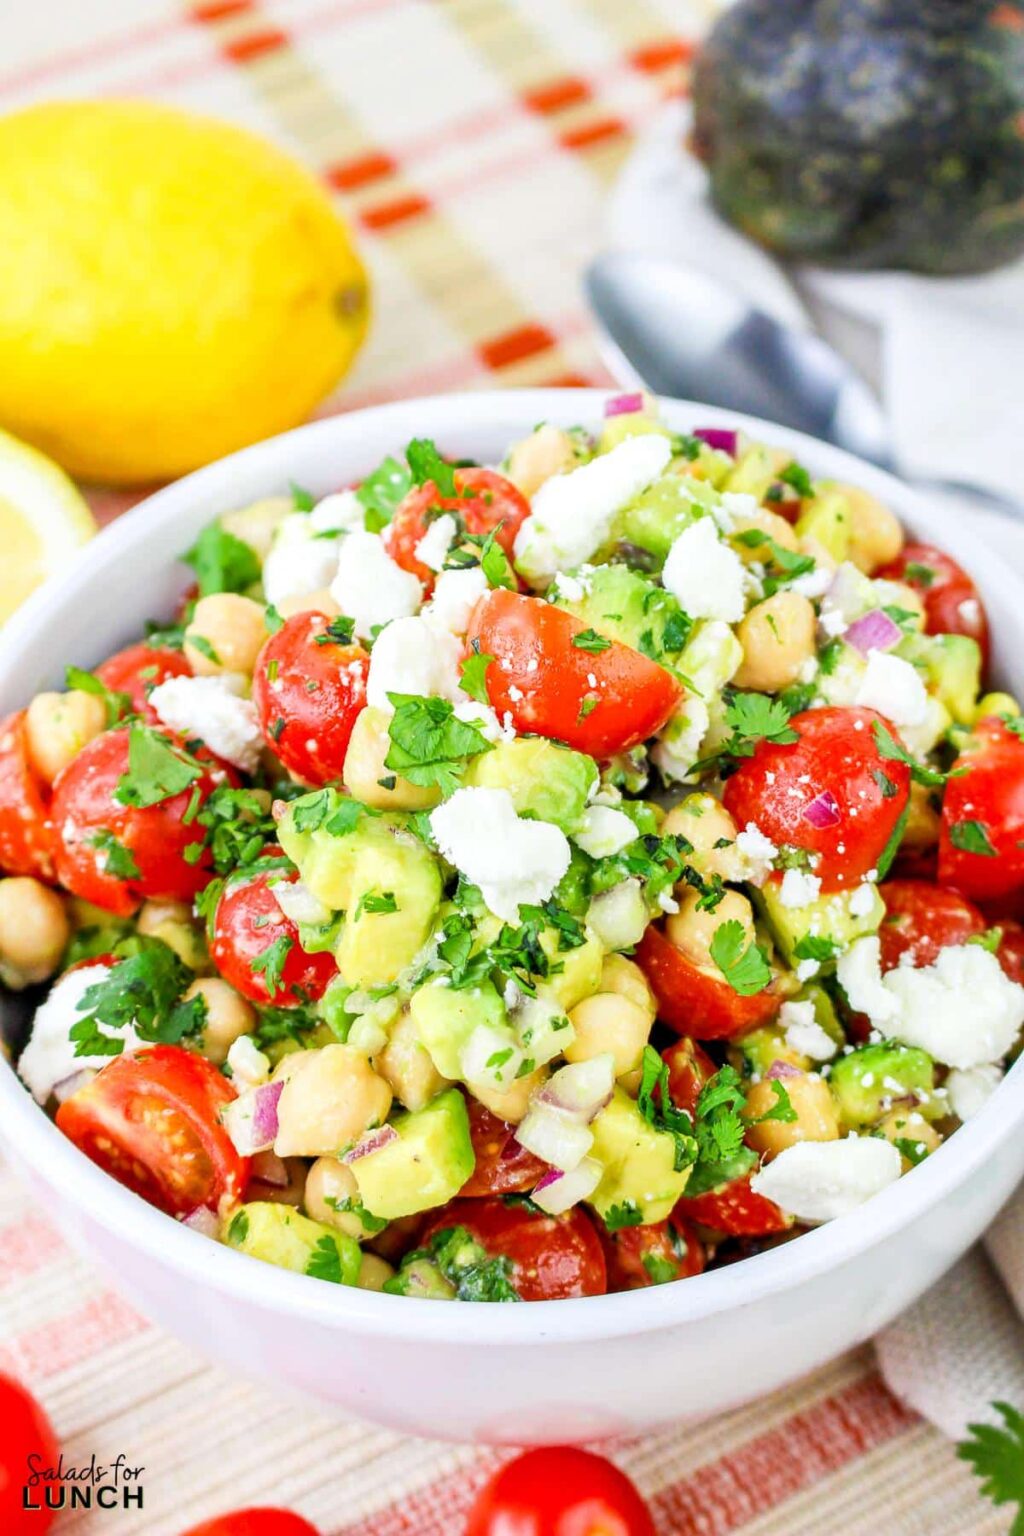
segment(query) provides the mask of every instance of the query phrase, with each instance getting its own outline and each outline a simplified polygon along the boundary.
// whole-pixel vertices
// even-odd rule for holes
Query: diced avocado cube
[[[759,890],[753,893],[756,905],[761,909],[775,942],[787,965],[794,967],[801,958],[815,958],[798,952],[802,941],[816,940],[820,944],[831,944],[836,951],[849,945],[859,938],[877,932],[885,912],[884,903],[875,886],[870,886],[870,903],[864,913],[859,912],[863,899],[859,888],[825,895],[803,907],[786,907],[781,900],[781,882],[772,878]]]
[[[732,678],[744,659],[742,646],[730,626],[722,621],[713,620],[698,623],[678,661],[678,669],[687,680],[688,688],[708,704],[719,695],[721,690]]]
[[[574,832],[580,825],[588,798],[598,780],[598,770],[593,758],[540,737],[519,736],[514,741],[498,743],[491,751],[472,758],[464,781],[467,786],[506,789],[511,796],[518,814],[553,823],[566,833]]]
[[[672,437],[672,431],[653,414],[649,414],[645,411],[630,411],[606,418],[603,423],[596,445],[598,455],[607,453],[628,439],[644,435],[658,435],[668,438]]]
[[[935,1068],[932,1058],[923,1050],[889,1042],[857,1047],[833,1063],[829,1078],[829,1085],[835,1098],[844,1125],[854,1130],[877,1123],[888,1111],[894,1102],[911,1098],[917,1100],[915,1108],[927,1118],[934,1118],[941,1111],[934,1098]]]
[[[584,943],[570,949],[560,949],[558,931],[553,927],[548,927],[541,933],[540,942],[554,969],[545,980],[545,993],[563,1012],[568,1013],[576,1004],[600,990],[604,951],[599,940],[592,930],[587,929]]]
[[[722,489],[729,492],[750,494],[760,502],[790,461],[792,456],[785,450],[774,449],[762,444],[754,444],[745,450],[736,461],[735,466],[722,482]]]
[[[941,634],[929,636],[914,633],[905,637],[896,650],[897,655],[925,669],[929,690],[958,724],[971,725],[975,718],[977,701],[981,686],[981,652],[977,641],[968,636],[956,634]]]
[[[665,1220],[684,1191],[690,1174],[690,1168],[675,1169],[676,1143],[670,1134],[657,1130],[646,1121],[634,1101],[620,1088],[616,1088],[611,1101],[591,1124],[594,1140],[590,1155],[602,1165],[602,1178],[589,1202],[603,1219],[616,1210],[640,1217],[634,1224],[648,1224]]]
[[[445,1204],[457,1194],[473,1172],[475,1161],[465,1101],[457,1089],[447,1089],[422,1110],[400,1114],[391,1122],[398,1137],[350,1164],[363,1205],[372,1215],[389,1221]]]
[[[456,1290],[442,1274],[437,1265],[421,1250],[403,1260],[400,1269],[384,1283],[382,1288],[385,1293],[423,1299],[452,1300],[456,1299]]]
[[[358,856],[369,847],[384,847],[394,839],[400,824],[395,817],[372,813],[334,789],[324,789],[301,797],[291,802],[277,826],[278,839],[284,851],[298,867],[302,879],[316,898],[333,911],[346,911],[351,905],[351,878]]]
[[[659,565],[663,563],[676,538],[700,516],[705,515],[701,504],[696,498],[694,481],[670,474],[659,478],[619,514],[613,526],[616,542],[631,544],[649,553]]]
[[[353,1237],[315,1221],[283,1203],[249,1202],[238,1207],[226,1222],[222,1235],[225,1244],[262,1261],[299,1273],[348,1285],[356,1285],[361,1263],[360,1245]]]
[[[561,606],[574,615],[600,639],[619,642],[652,656],[670,666],[676,664],[690,634],[691,625],[681,612],[678,602],[665,590],[624,564],[611,564],[597,567],[587,575],[585,594],[577,600],[559,602]]]
[[[784,1030],[775,1022],[760,1027],[736,1040],[729,1059],[739,1067],[745,1066],[750,1074],[763,1077],[775,1061],[783,1061],[803,1071],[815,1070],[818,1064],[789,1045]],[[845,1042],[845,1035],[830,997],[822,987],[809,983],[801,988],[793,1001],[810,1001],[814,1008],[815,1021],[835,1044],[837,1052]]]
[[[423,844],[409,834],[401,833],[371,843],[359,851],[351,871],[349,897],[350,903],[335,954],[342,977],[352,987],[367,987],[391,982],[411,963],[428,938],[443,891],[439,862]]]
[[[421,1041],[441,1076],[454,1080],[462,1077],[462,1053],[470,1036],[480,1024],[500,1030],[506,1026],[505,1007],[494,986],[489,982],[461,989],[442,984],[441,980],[428,980],[412,994],[409,1007]]]
[[[851,523],[849,503],[845,493],[839,486],[824,485],[813,499],[806,502],[795,527],[798,538],[815,540],[837,563],[846,560],[849,550]]]

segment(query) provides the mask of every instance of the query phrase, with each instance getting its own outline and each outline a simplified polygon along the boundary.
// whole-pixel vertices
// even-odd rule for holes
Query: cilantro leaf
[[[726,723],[733,732],[713,757],[695,766],[698,770],[715,764],[720,757],[746,758],[753,755],[759,742],[764,740],[777,744],[790,744],[799,740],[798,734],[789,725],[790,713],[782,699],[755,692],[733,692],[726,700],[724,714]]]
[[[202,766],[187,753],[175,747],[168,738],[149,726],[134,721],[129,727],[128,756],[128,772],[119,778],[113,796],[122,806],[147,807],[159,803],[184,791],[202,775]]]
[[[693,1164],[698,1156],[698,1143],[695,1139],[693,1121],[690,1115],[676,1106],[671,1097],[668,1066],[654,1047],[646,1046],[642,1057],[640,1086],[637,1099],[637,1106],[646,1121],[655,1130],[672,1136],[675,1144],[674,1167],[678,1172]]]
[[[203,530],[196,542],[182,558],[195,570],[200,597],[223,592],[242,592],[259,581],[261,573],[260,559],[253,548],[217,523],[213,523]]]
[[[642,1265],[653,1285],[659,1285],[672,1282],[677,1278],[679,1271],[678,1263],[654,1252],[648,1252],[642,1256]]]
[[[996,1505],[1017,1504],[1018,1511],[1011,1528],[1011,1536],[1024,1536],[1024,1414],[1004,1401],[992,1405],[1004,1421],[1005,1428],[977,1423],[968,1425],[969,1437],[957,1446],[957,1456],[969,1464],[981,1483],[982,1493]]]
[[[106,712],[106,723],[108,727],[115,725],[132,712],[132,702],[129,694],[109,689],[94,673],[69,665],[65,673],[65,684],[68,689],[84,692],[98,697],[103,701]]]
[[[337,1245],[333,1237],[325,1234],[318,1241],[310,1252],[305,1269],[305,1275],[336,1284],[343,1284],[341,1260]]]
[[[354,619],[340,615],[331,619],[324,634],[315,635],[315,643],[319,646],[334,644],[348,646],[352,644],[354,633]]]
[[[976,819],[968,819],[950,824],[949,830],[950,843],[959,850],[984,857],[997,857],[997,852],[992,844],[984,823]]]
[[[462,689],[474,699],[484,704],[490,704],[486,686],[486,676],[488,668],[496,659],[493,655],[479,651],[479,639],[474,639],[471,643],[471,654],[461,663],[460,674],[460,682]]]
[[[384,765],[419,786],[439,786],[445,795],[451,794],[458,786],[468,759],[492,749],[490,744],[476,725],[456,719],[451,702],[441,699],[394,693],[387,695],[395,711],[388,726],[391,743]]]
[[[131,849],[119,841],[108,828],[98,828],[88,841],[104,856],[98,862],[101,866],[102,872],[112,878],[127,881],[140,879],[140,871]]]
[[[879,882],[886,877],[896,857],[908,823],[910,811],[910,802],[909,797],[876,864],[876,877]]]
[[[836,943],[832,939],[806,934],[799,939],[794,947],[794,957],[798,960],[808,960],[820,963],[825,963],[829,961],[835,956],[837,949]]]
[[[414,483],[412,475],[408,467],[389,455],[372,473],[365,478],[355,492],[355,496],[364,509],[364,525],[369,532],[379,532],[390,523],[400,503],[412,488]]]
[[[255,973],[262,974],[269,996],[274,997],[281,990],[283,970],[294,944],[292,937],[283,932],[268,946],[250,961],[251,970]]]
[[[275,841],[275,825],[272,815],[255,791],[222,785],[216,788],[195,812],[193,819],[197,829],[201,829],[196,842],[184,851],[187,862],[196,863],[208,848],[217,874],[226,874],[254,863],[266,845]]]
[[[395,913],[400,909],[394,894],[390,891],[379,892],[367,891],[362,894],[358,900],[352,916],[356,922],[363,913],[369,915],[387,915]]]
[[[711,958],[733,990],[742,996],[750,996],[762,991],[771,980],[771,973],[765,954],[754,940],[747,944],[743,925],[735,918],[718,925],[710,945]]]
[[[289,485],[294,511],[301,513],[307,513],[312,511],[316,503],[313,493],[294,482],[290,480]]]
[[[120,1055],[124,1042],[106,1031],[122,1031],[132,1024],[140,1038],[149,1042],[173,1044],[200,1031],[207,1015],[205,1000],[199,995],[186,1003],[179,1000],[192,979],[192,973],[169,946],[156,938],[126,940],[132,951],[119,958],[107,975],[87,988],[77,1006],[82,1016],[70,1029],[69,1038],[75,1042],[77,1056],[93,1054]]]
[[[791,461],[779,474],[778,479],[795,490],[801,498],[813,497],[814,491],[812,479],[808,471],[796,461]]]
[[[411,439],[406,449],[406,459],[414,482],[421,486],[431,482],[442,498],[455,498],[458,494],[455,478],[454,467],[443,458],[432,439]]]
[[[900,761],[910,768],[912,780],[927,787],[940,787],[945,785],[951,775],[921,764],[901,743],[897,742],[882,720],[877,719],[872,722],[872,729],[879,756],[885,761]]]
[[[610,1207],[604,1214],[603,1218],[606,1229],[611,1233],[627,1228],[643,1225],[643,1214],[637,1205],[632,1200],[625,1200]]]
[[[903,577],[909,585],[915,585],[928,589],[935,583],[938,574],[934,568],[924,563],[911,561],[904,566]]]
[[[588,628],[579,632],[573,636],[571,642],[574,647],[594,654],[602,652],[610,648],[612,642],[592,629]]]
[[[491,1258],[465,1227],[458,1226],[440,1230],[430,1239],[429,1252],[444,1278],[455,1287],[457,1300],[487,1302],[518,1302],[522,1299],[511,1283],[511,1261],[505,1254]]]

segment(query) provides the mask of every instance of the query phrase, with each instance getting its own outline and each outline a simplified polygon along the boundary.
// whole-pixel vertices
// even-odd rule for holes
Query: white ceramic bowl
[[[682,1283],[606,1297],[515,1306],[447,1305],[337,1288],[255,1262],[177,1225],[110,1180],[61,1136],[6,1066],[0,1063],[0,1135],[38,1194],[40,1204],[86,1252],[109,1267],[115,1283],[140,1309],[213,1359],[401,1431],[462,1441],[540,1444],[639,1433],[673,1420],[708,1416],[770,1391],[870,1336],[932,1284],[981,1233],[1024,1173],[1024,1063],[1018,1063],[982,1112],[923,1164],[861,1210],[775,1250]],[[92,665],[142,631],[144,619],[166,617],[190,576],[174,559],[216,513],[299,483],[319,494],[353,481],[415,436],[432,436],[445,451],[494,462],[510,442],[544,418],[566,425],[599,421],[605,397],[598,391],[495,392],[412,401],[325,420],[241,452],[158,493],[99,537],[70,570],[33,598],[0,635],[0,712],[18,707],[41,687],[61,685],[65,662]],[[1024,691],[1024,591],[1020,582],[947,513],[929,506],[896,481],[838,452],[777,427],[679,403],[665,408],[673,427],[744,424],[753,435],[785,444],[817,475],[855,480],[891,504],[912,532],[949,549],[976,577],[994,625],[996,675],[1018,693]]]

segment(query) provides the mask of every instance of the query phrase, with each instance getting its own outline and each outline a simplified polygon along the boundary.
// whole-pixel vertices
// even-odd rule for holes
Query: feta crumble
[[[445,513],[430,522],[426,532],[415,546],[415,556],[420,562],[436,572],[442,571],[447,556],[458,531],[457,521],[451,513]]]
[[[778,849],[774,843],[758,829],[755,823],[749,821],[743,830],[738,833],[736,839],[736,847],[748,862],[749,871],[747,878],[754,884],[763,884],[771,871]]]
[[[353,619],[355,634],[362,639],[371,638],[374,628],[414,614],[420,606],[422,587],[417,577],[398,566],[390,557],[381,537],[377,534],[356,531],[347,536],[330,592],[342,612]]]
[[[916,669],[905,660],[873,649],[868,656],[866,668],[858,689],[855,701],[858,705],[874,709],[898,726],[912,726],[921,724],[926,717],[928,698],[924,683]]]
[[[889,1141],[876,1137],[851,1135],[839,1140],[825,1142],[805,1141],[787,1147],[751,1178],[751,1188],[800,1221],[810,1224],[823,1223],[852,1212],[899,1178],[902,1165],[899,1151]]]
[[[338,570],[341,537],[316,537],[310,514],[295,514],[285,516],[275,531],[273,542],[262,566],[262,585],[267,602],[278,607],[290,599],[303,598],[330,585]]]
[[[779,1020],[787,1045],[796,1052],[817,1062],[829,1061],[837,1054],[837,1044],[817,1021],[813,1002],[809,1000],[784,1002],[780,1010]]]
[[[174,676],[157,685],[149,694],[149,701],[162,723],[183,736],[202,740],[213,753],[247,773],[255,773],[264,744],[256,709],[251,701],[241,696],[246,680],[239,674],[220,674],[212,677]]]
[[[797,909],[805,907],[818,900],[821,887],[821,879],[809,873],[792,868],[785,871],[779,891],[779,898],[782,905],[790,909]]]
[[[488,909],[506,922],[518,922],[520,903],[540,904],[549,899],[568,868],[572,856],[569,841],[563,832],[552,824],[520,818],[507,790],[474,787],[459,789],[430,814],[431,829],[441,853],[468,880],[479,887]]]
[[[92,986],[105,980],[112,968],[103,964],[89,964],[68,972],[57,981],[35,1014],[30,1038],[18,1061],[18,1073],[38,1102],[44,1104],[59,1083],[83,1070],[100,1069],[113,1058],[108,1055],[75,1055],[75,1043],[69,1039],[69,1031],[84,1015],[80,1005],[86,991]],[[122,1030],[109,1029],[101,1023],[96,1023],[99,1033],[122,1040],[125,1052],[135,1051],[142,1043],[132,1025]]]
[[[389,693],[409,694],[424,697],[439,697],[454,702],[466,699],[460,687],[459,666],[462,649],[454,635],[433,625],[423,616],[407,616],[391,621],[379,634],[372,648],[367,683],[367,702],[372,706],[393,714]]]
[[[422,609],[422,616],[441,628],[457,635],[465,635],[472,612],[477,603],[490,589],[487,579],[479,566],[467,568],[441,571],[437,579],[431,599]]]
[[[594,805],[585,811],[581,828],[573,835],[573,839],[584,852],[596,859],[615,855],[636,839],[638,833],[636,823],[623,812],[607,806]]]
[[[664,586],[679,602],[682,608],[694,619],[705,618],[734,623],[742,619],[745,612],[745,568],[737,553],[720,539],[713,520],[706,517],[698,520],[683,531],[673,543],[666,560],[662,577]]]
[[[964,1122],[977,1113],[992,1095],[1005,1075],[1002,1067],[994,1064],[982,1064],[968,1069],[956,1069],[950,1072],[944,1085],[948,1094],[950,1107],[957,1118]]]

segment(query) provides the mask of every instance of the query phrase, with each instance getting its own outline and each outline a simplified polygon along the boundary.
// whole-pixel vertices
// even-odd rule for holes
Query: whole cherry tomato
[[[717,1189],[689,1198],[684,1195],[674,1208],[673,1217],[732,1236],[761,1237],[785,1231],[793,1224],[793,1219],[784,1213],[780,1208],[750,1187],[750,1175],[729,1182]]]
[[[523,1206],[497,1199],[456,1199],[433,1215],[421,1238],[425,1245],[439,1232],[452,1227],[464,1227],[491,1257],[506,1256],[511,1261],[510,1282],[524,1302],[604,1294],[607,1288],[605,1262],[600,1241],[591,1219],[577,1206],[561,1216],[538,1215]]]
[[[887,971],[902,963],[920,967],[932,964],[943,947],[965,944],[968,939],[985,931],[987,925],[983,914],[970,902],[955,893],[924,881],[899,879],[885,882],[878,888],[887,909],[879,931],[882,969]]]
[[[980,723],[966,749],[957,758],[945,790],[941,819],[938,867],[939,883],[950,886],[976,901],[995,901],[1024,889],[1024,742],[995,717]]]
[[[656,1536],[651,1514],[632,1482],[608,1460],[581,1449],[566,1447],[533,1449],[504,1464],[483,1488],[471,1510],[465,1536]]]
[[[923,544],[907,544],[897,559],[875,573],[876,577],[900,581],[914,589],[924,602],[926,632],[932,635],[943,633],[965,635],[976,640],[981,648],[983,665],[987,665],[989,654],[989,633],[986,613],[979,594],[971,578],[953,558],[933,546]]]
[[[515,1140],[515,1126],[500,1119],[473,1097],[467,1103],[470,1131],[475,1157],[474,1171],[460,1192],[462,1197],[476,1197],[524,1192],[534,1188],[549,1167]]]
[[[53,881],[57,841],[49,811],[46,787],[33,772],[28,759],[25,728],[26,711],[22,710],[6,717],[0,724],[0,871],[6,875],[32,876]]]
[[[684,1037],[666,1049],[662,1054],[669,1073],[669,1092],[674,1105],[694,1115],[701,1090],[717,1070],[716,1065],[695,1040]]]
[[[249,1160],[239,1155],[220,1121],[220,1111],[237,1097],[234,1089],[218,1070],[201,1055],[178,1046],[160,1045],[113,1058],[97,1075],[59,1106],[56,1126],[93,1162],[159,1209],[173,1215],[186,1215],[200,1206],[216,1211],[222,1203],[233,1204],[242,1199],[249,1174]]]
[[[130,915],[144,898],[189,901],[209,882],[211,859],[194,816],[219,783],[230,777],[222,766],[204,767],[181,790],[149,804],[125,804],[129,792],[120,786],[122,779],[135,779],[130,772],[131,741],[141,732],[152,749],[170,760],[181,748],[167,733],[135,723],[107,731],[92,739],[57,778],[50,813],[58,834],[57,871],[61,884],[74,894],[118,915]],[[145,779],[143,799],[160,792],[158,777]]]
[[[456,496],[441,496],[432,480],[410,490],[400,504],[384,536],[391,558],[420,579],[429,595],[437,574],[416,555],[417,547],[427,532],[434,516],[450,512],[462,526],[458,531],[477,536],[485,535],[500,526],[496,539],[510,559],[519,528],[530,512],[529,504],[515,485],[503,475],[488,469],[468,467],[454,470]]]
[[[6,1536],[41,1536],[53,1525],[54,1513],[46,1505],[46,1488],[57,1488],[45,1478],[46,1472],[57,1467],[60,1452],[57,1440],[45,1411],[24,1386],[9,1376],[0,1373],[0,1425],[4,1426],[0,1440],[0,1528]]]
[[[672,1282],[696,1275],[703,1271],[705,1262],[704,1247],[688,1227],[674,1216],[670,1220],[612,1231],[598,1229],[605,1255],[610,1293]]]
[[[354,723],[365,704],[369,657],[363,647],[332,638],[330,618],[311,610],[293,616],[268,638],[256,660],[251,694],[265,738],[284,766],[308,784],[321,785],[340,779]]]
[[[157,723],[158,716],[148,701],[148,694],[156,686],[172,677],[191,675],[191,669],[183,654],[168,647],[138,643],[118,652],[95,669],[95,674],[111,691],[123,693],[129,697],[131,710],[152,723]]]
[[[281,860],[282,868],[263,868],[246,876],[244,869],[228,881],[218,902],[214,916],[211,956],[220,974],[241,994],[261,1006],[295,1007],[320,997],[338,969],[331,952],[308,953],[300,947],[298,926],[282,911],[274,894],[274,885],[295,883],[298,872],[289,866],[278,848],[265,848],[263,858]]]
[[[1009,979],[1017,984],[1024,985],[1024,926],[1015,920],[1005,919],[998,924],[1001,930],[1001,938],[996,954],[1002,968]]]
[[[739,994],[721,975],[706,969],[674,946],[655,924],[646,929],[635,954],[636,961],[644,972],[657,1001],[659,1017],[679,1034],[702,1040],[730,1037],[747,1032],[776,1014],[782,1002],[771,983],[760,992],[747,996]]]
[[[517,730],[547,736],[598,758],[607,758],[634,747],[661,728],[683,695],[682,685],[667,669],[619,641],[597,652],[574,645],[572,640],[587,628],[577,617],[547,602],[503,589],[495,589],[480,600],[470,619],[467,638],[473,648],[496,659],[486,670],[485,683],[489,701],[502,719],[508,713]]]
[[[318,1529],[300,1516],[290,1511],[268,1507],[258,1507],[233,1512],[202,1523],[189,1529],[183,1536],[319,1536]]]
[[[778,847],[791,846],[819,856],[814,868],[825,892],[858,884],[867,872],[876,867],[900,821],[909,796],[910,769],[905,762],[881,757],[874,730],[876,724],[893,734],[875,711],[859,708],[824,708],[795,714],[788,723],[799,739],[789,743],[760,742],[751,757],[743,760],[727,782],[722,800],[740,828],[751,822]]]

